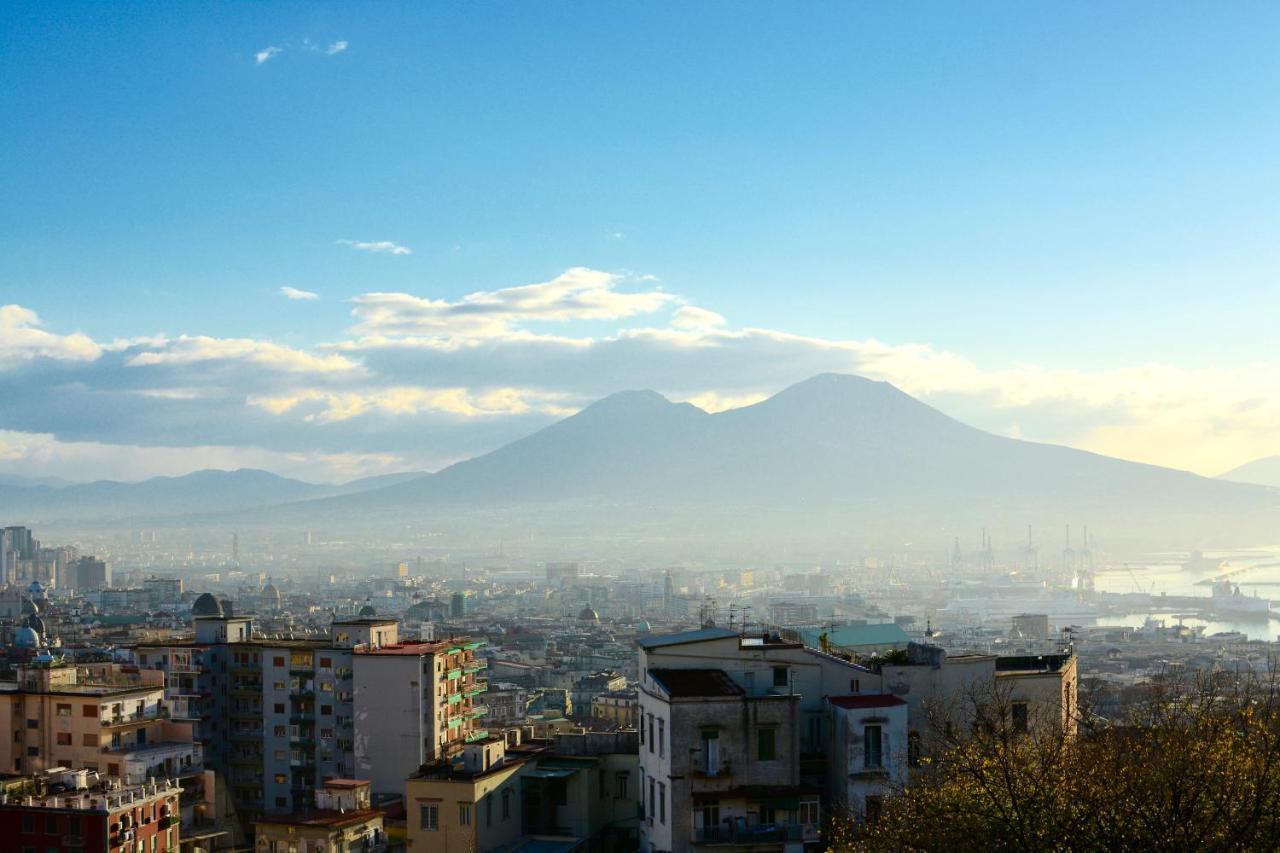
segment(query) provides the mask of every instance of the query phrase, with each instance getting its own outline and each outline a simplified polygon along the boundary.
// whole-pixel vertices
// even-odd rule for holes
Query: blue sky
[[[1273,4],[885,4],[692,3],[4,5],[0,26],[0,305],[11,304],[8,347],[0,341],[0,381],[14,400],[59,395],[68,413],[0,417],[0,469],[122,473],[90,458],[126,459],[127,473],[171,472],[195,459],[325,476],[407,465],[433,467],[534,427],[625,381],[714,406],[755,399],[814,369],[849,369],[883,377],[982,427],[1210,472],[1280,449],[1273,319],[1280,311],[1280,50],[1280,10]],[[548,294],[595,294],[593,311],[543,301],[496,327],[460,332],[434,317],[426,329],[353,316],[362,294],[391,293],[444,302],[558,278],[579,267],[606,276]],[[683,357],[671,374],[642,367],[660,358],[621,346],[626,330],[639,330],[649,346],[736,352],[734,359]],[[322,366],[271,373],[266,345],[317,359],[348,358],[341,385]],[[378,366],[388,350],[422,351],[422,337],[476,356]],[[191,426],[214,403],[252,413],[238,429],[214,435]],[[445,390],[457,399],[515,393],[521,403],[475,413],[429,402]],[[701,308],[724,318],[665,337],[680,306]],[[173,405],[146,416],[170,427],[158,435],[127,417],[139,396]],[[112,430],[70,421],[83,403],[120,413]],[[518,355],[542,359],[547,369],[511,380],[497,368]],[[391,329],[401,339],[374,354],[356,341]],[[58,352],[74,332],[108,352]],[[339,433],[332,396],[358,395]],[[603,293],[662,296],[605,307]],[[181,335],[214,341],[197,354]],[[282,286],[317,295],[287,300]],[[576,361],[565,353],[617,352]],[[183,359],[153,357],[185,345]]]

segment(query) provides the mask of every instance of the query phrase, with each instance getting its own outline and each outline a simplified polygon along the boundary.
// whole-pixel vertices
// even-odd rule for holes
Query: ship
[[[1231,616],[1264,618],[1269,616],[1271,608],[1270,600],[1254,596],[1247,596],[1242,594],[1238,585],[1226,579],[1219,579],[1212,584],[1211,607],[1215,614]]]

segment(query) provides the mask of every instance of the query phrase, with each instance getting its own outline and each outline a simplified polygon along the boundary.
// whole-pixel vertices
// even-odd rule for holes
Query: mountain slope
[[[994,435],[969,427],[887,384],[853,376],[822,375],[790,387],[759,404],[712,415],[649,391],[614,394],[567,419],[484,456],[450,466],[435,474],[359,495],[310,503],[311,510],[341,510],[345,515],[424,510],[443,515],[506,509],[511,512],[601,519],[606,528],[615,519],[679,520],[753,518],[801,527],[846,518],[895,524],[905,519],[1045,518],[1140,519],[1268,512],[1277,500],[1268,490],[1203,478],[1189,473]],[[610,508],[626,508],[626,514],[609,516]]]
[[[1242,483],[1246,483],[1280,488],[1280,454],[1257,459],[1219,475],[1218,479]]]

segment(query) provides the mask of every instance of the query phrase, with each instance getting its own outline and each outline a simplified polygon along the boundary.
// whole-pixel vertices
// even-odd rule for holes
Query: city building
[[[168,780],[161,779],[131,786],[82,771],[31,781],[32,790],[24,795],[9,795],[0,800],[0,836],[3,840],[3,849],[21,853],[165,853],[179,850],[181,839],[179,800],[182,789]]]
[[[422,765],[457,751],[465,744],[488,737],[482,721],[488,712],[482,701],[488,683],[482,676],[488,663],[475,652],[484,642],[462,637],[436,642],[359,643],[353,657],[353,710],[355,725],[354,761],[356,773],[372,781],[374,793],[402,793],[405,779]]]
[[[331,779],[324,782],[314,793],[314,807],[286,813],[270,813],[254,821],[256,850],[266,853],[345,853],[352,851],[374,853],[385,848],[384,814],[371,806],[370,784],[367,780]]]

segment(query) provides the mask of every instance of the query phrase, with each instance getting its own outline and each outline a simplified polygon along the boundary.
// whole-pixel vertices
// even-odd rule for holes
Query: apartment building
[[[194,724],[197,739],[203,744],[206,764],[226,778],[232,802],[243,817],[311,807],[316,786],[324,779],[352,776],[356,736],[353,699],[353,657],[357,651],[397,643],[397,622],[370,616],[332,622],[328,639],[285,640],[255,637],[250,618],[225,615],[212,596],[202,596],[193,609],[194,637],[188,641],[140,644],[134,651],[139,667],[163,672],[165,706]],[[380,728],[385,723],[374,715],[368,725]]]
[[[99,781],[89,776],[91,782],[72,783],[54,794],[42,781],[39,788],[22,796],[6,796],[0,803],[0,836],[4,850],[20,853],[169,853],[179,850],[181,839],[178,815],[180,788],[164,779],[137,785],[121,785],[112,780]]]
[[[405,780],[424,764],[445,757],[466,745],[489,737],[482,721],[488,712],[482,700],[489,684],[483,676],[488,663],[475,653],[484,643],[463,637],[434,642],[389,642],[358,645],[353,656],[353,710],[357,735],[354,744],[355,772],[372,781],[374,793],[402,793]]]
[[[565,734],[551,739],[522,742],[517,729],[504,738],[496,735],[468,744],[451,760],[440,760],[423,767],[406,785],[407,849],[419,853],[510,853],[517,850],[597,851],[602,853],[635,848],[637,818],[634,796],[637,762],[635,732]]]
[[[712,844],[723,850],[799,851],[819,845],[823,801],[829,781],[828,768],[833,725],[828,697],[878,693],[878,680],[869,669],[772,634],[749,636],[713,627],[679,633],[638,638],[640,671],[638,719],[640,734],[640,849],[646,853],[692,851]]]
[[[368,853],[384,849],[386,839],[383,827],[383,813],[371,806],[370,784],[367,780],[345,779],[331,779],[323,783],[314,794],[314,808],[299,812],[271,813],[255,821],[255,849],[264,853],[334,853],[338,851],[360,851]]]
[[[164,690],[158,675],[147,673],[124,675],[103,664],[95,669],[76,666],[56,657],[19,666],[16,681],[0,684],[0,766],[17,774],[37,774],[55,768],[88,769],[138,785],[151,777],[174,778],[201,772],[203,760],[201,745],[194,740],[193,725],[171,719],[164,702]]]

